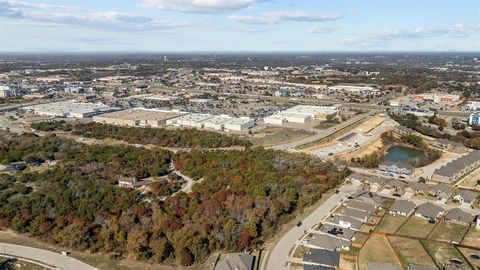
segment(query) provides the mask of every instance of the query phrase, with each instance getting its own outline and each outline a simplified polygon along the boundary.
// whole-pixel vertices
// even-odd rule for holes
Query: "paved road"
[[[76,259],[53,252],[45,250],[23,246],[4,243],[0,243],[0,255],[4,255],[27,259],[29,262],[36,261],[41,263],[39,265],[45,264],[53,267],[57,269],[62,269],[89,270],[98,270],[98,269],[82,262]]]
[[[0,129],[3,129],[8,130],[13,133],[20,134],[28,131],[23,128],[13,124],[11,121],[4,116],[2,115],[0,115]]]
[[[317,224],[325,217],[329,215],[331,210],[341,202],[341,200],[351,193],[357,190],[357,188],[352,186],[343,186],[339,188],[340,192],[339,194],[334,194],[322,204],[306,218],[302,221],[302,225],[300,227],[296,226],[289,231],[278,241],[269,254],[268,261],[262,264],[262,270],[283,270],[289,256],[289,252],[296,242],[299,239],[306,233],[304,232]]]
[[[184,179],[187,183],[182,189],[174,193],[172,196],[179,192],[182,192],[189,193],[192,191],[192,187],[194,183],[194,180],[190,177],[183,174],[179,171],[175,169],[172,162],[170,165],[171,171],[175,173]]]
[[[379,112],[375,111],[370,111],[369,113],[358,115],[353,117],[346,121],[332,127],[324,130],[316,134],[304,139],[289,143],[280,145],[273,147],[273,149],[279,150],[283,150],[294,151],[297,146],[303,145],[317,141],[325,138],[330,136],[343,129],[365,119],[370,116]]]

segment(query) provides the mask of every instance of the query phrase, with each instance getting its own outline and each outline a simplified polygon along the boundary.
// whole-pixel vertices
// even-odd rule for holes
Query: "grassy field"
[[[409,217],[401,216],[394,216],[390,214],[387,213],[380,223],[378,225],[375,231],[380,232],[386,233],[390,233],[392,234],[396,232],[400,227],[408,218]]]
[[[459,248],[460,252],[467,258],[472,265],[478,269],[480,269],[480,260],[475,260],[470,257],[471,255],[475,255],[480,256],[480,251],[464,248]]]
[[[414,216],[412,216],[401,228],[398,232],[397,234],[406,236],[410,236],[420,238],[426,238],[427,236],[434,227],[434,224],[431,224],[426,220],[422,218]]]
[[[457,259],[462,261],[464,265],[467,265],[466,261],[465,261],[460,253],[456,250],[454,246],[449,244],[443,243],[434,242],[425,240],[420,240],[424,245],[426,249],[435,260],[440,267],[452,266],[451,259]]]
[[[382,236],[372,235],[361,250],[359,254],[359,270],[367,270],[368,264],[369,261],[380,262],[384,262],[397,264],[398,263],[395,257],[395,253],[390,247],[388,243],[386,238]]]
[[[427,252],[423,247],[419,241],[419,240],[400,237],[395,236],[391,236],[389,239],[392,245],[399,256],[404,267],[405,270],[409,263],[415,264],[428,265],[435,266],[434,262],[433,262]]]
[[[344,256],[340,256],[340,261],[339,268],[345,270],[355,270],[356,266],[356,260],[355,259]]]
[[[443,219],[437,226],[431,234],[430,233],[429,239],[435,240],[446,241],[450,242],[453,241],[459,244],[462,240],[469,227],[457,224],[450,222],[445,222]]]
[[[472,227],[468,232],[465,237],[462,243],[461,244],[469,246],[476,247],[480,246],[480,230],[475,228],[476,227]]]
[[[265,147],[278,145],[279,144],[287,143],[306,138],[313,135],[315,133],[304,130],[300,130],[281,128],[270,128],[272,129],[267,129],[261,133],[258,134],[253,137],[247,138],[255,145],[265,146]]]

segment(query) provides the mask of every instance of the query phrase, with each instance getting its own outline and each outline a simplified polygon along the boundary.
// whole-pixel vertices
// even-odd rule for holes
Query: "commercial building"
[[[382,171],[394,174],[401,175],[405,175],[409,176],[412,175],[415,169],[413,166],[400,162],[396,162],[386,161],[379,165],[379,169]]]
[[[26,89],[22,89],[17,87],[4,85],[0,85],[0,98],[4,98],[14,96],[21,96],[26,93],[27,93]]]
[[[430,101],[441,104],[452,104],[460,100],[460,95],[456,94],[436,93],[424,93],[426,94],[422,94],[410,95],[410,98],[415,101]]]
[[[470,101],[466,104],[465,109],[468,111],[479,111],[480,109],[480,101]]]
[[[72,86],[70,87],[66,87],[64,90],[65,93],[70,94],[78,94],[86,92],[84,91],[86,90],[82,87],[78,87]]]
[[[381,90],[372,87],[366,86],[343,85],[338,85],[336,86],[332,86],[328,87],[329,92],[330,91],[339,92],[346,92],[363,94],[367,95],[372,94],[379,94]]]
[[[166,120],[166,124],[169,125],[187,127],[192,127],[201,129],[205,128],[220,131],[243,131],[248,129],[254,126],[254,120],[247,117],[242,117],[238,118],[225,115],[216,116],[208,114],[188,114],[175,118]]]
[[[420,117],[429,117],[434,116],[434,112],[430,110],[426,109],[410,108],[402,108],[399,110],[399,114],[402,115],[406,115],[411,114]]]
[[[474,113],[470,114],[469,118],[469,122],[468,122],[470,126],[476,126],[480,124],[480,114],[478,113]]]
[[[282,125],[288,122],[293,123],[305,124],[310,122],[313,120],[320,120],[325,119],[327,115],[332,115],[337,114],[339,110],[338,106],[315,106],[299,105],[288,109],[264,118],[264,122],[268,124],[278,125]]]
[[[117,107],[112,107],[105,105],[101,103],[84,103],[73,101],[65,101],[63,102],[57,102],[23,107],[25,110],[38,115],[44,115],[50,117],[56,117],[79,118],[90,118],[93,116],[106,113],[121,110]]]
[[[146,127],[159,127],[165,125],[167,120],[181,116],[185,114],[177,111],[168,111],[158,110],[139,108],[135,108],[99,115],[93,117],[93,121],[99,123],[115,125],[122,126],[137,127],[141,126]]]

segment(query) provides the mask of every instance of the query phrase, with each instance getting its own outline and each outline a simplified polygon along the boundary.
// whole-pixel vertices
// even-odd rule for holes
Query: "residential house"
[[[379,165],[379,169],[384,172],[390,173],[395,175],[406,176],[411,176],[414,172],[415,168],[412,166],[408,164],[400,162],[396,162],[386,161]]]
[[[451,210],[450,210],[444,218],[446,222],[451,222],[463,225],[467,225],[471,223],[474,219],[474,216],[470,214],[465,212],[458,208],[456,208]]]
[[[460,189],[453,197],[453,199],[454,201],[462,203],[463,205],[470,206],[473,204],[478,194],[475,192],[468,190],[464,189]]]
[[[444,211],[444,209],[431,203],[424,203],[418,207],[415,213],[415,216],[424,218],[425,219],[433,223],[435,223],[436,219],[443,215]]]
[[[355,172],[346,178],[346,181],[351,183],[355,185],[361,185],[368,177],[365,175]]]
[[[365,203],[373,205],[378,209],[382,209],[384,203],[387,199],[383,197],[377,195],[371,192],[369,192],[367,193],[362,195],[355,198],[354,200],[360,201]]]
[[[359,201],[353,200],[349,200],[344,203],[344,205],[348,208],[350,208],[358,210],[365,211],[372,213],[376,212],[377,207],[374,205]]]
[[[413,182],[407,187],[406,188],[406,192],[409,193],[417,195],[425,195],[429,192],[430,188],[430,186],[424,183],[418,182]]]
[[[389,181],[384,185],[384,189],[393,193],[394,194],[396,194],[403,195],[405,190],[406,183],[402,181],[394,179]]]
[[[438,201],[446,203],[446,202],[452,193],[454,189],[447,184],[445,183],[440,183],[432,187],[428,193],[430,195],[437,198]]]
[[[325,249],[330,251],[349,250],[350,246],[351,246],[351,242],[343,239],[338,238],[328,234],[324,234],[312,233],[310,238],[308,239],[308,243],[304,245],[311,248]]]
[[[480,150],[475,150],[465,155],[461,156],[456,159],[451,161],[439,168],[435,170],[431,178],[437,181],[451,182],[458,179],[467,173],[479,167],[480,163]]]
[[[439,148],[447,150],[452,152],[459,153],[464,153],[469,149],[466,147],[461,143],[452,141],[445,139],[441,138],[443,139],[437,139],[435,142],[435,146]]]
[[[403,270],[402,266],[397,264],[381,262],[368,262],[367,269],[370,270]]]
[[[366,183],[370,185],[372,191],[375,191],[381,188],[387,181],[385,178],[376,176],[371,176],[373,177],[368,177],[365,181]]]
[[[118,183],[119,187],[132,188],[134,187],[134,184],[138,182],[138,179],[135,177],[121,177],[118,181]]]
[[[371,215],[370,213],[362,211],[349,208],[346,208],[342,210],[342,214],[359,220],[363,222],[366,222],[369,218]]]
[[[342,227],[355,230],[359,230],[360,228],[363,224],[363,222],[348,216],[338,215],[337,216],[336,215],[331,223],[339,226]]]
[[[236,254],[231,254],[227,256],[224,260],[220,260],[215,266],[215,270],[252,270],[254,266],[255,257],[247,253],[238,253]]]
[[[310,248],[305,255],[304,253],[303,260],[304,264],[313,264],[337,268],[339,265],[339,253],[336,252],[323,249],[318,249]]]
[[[389,213],[393,215],[410,216],[414,210],[416,206],[412,201],[402,200],[396,200],[389,209]]]
[[[25,170],[26,168],[26,164],[23,162],[13,162],[15,163],[11,163],[4,168],[4,169],[0,171],[0,173],[9,173],[9,174]]]
[[[355,239],[355,233],[357,232],[347,228],[343,228],[339,226],[328,224],[324,224],[321,229],[322,232],[329,234],[338,238],[339,238],[350,241],[354,241]]]

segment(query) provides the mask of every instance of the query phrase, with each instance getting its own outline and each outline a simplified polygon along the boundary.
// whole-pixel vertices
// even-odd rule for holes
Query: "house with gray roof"
[[[390,173],[398,175],[411,176],[414,172],[415,168],[412,166],[408,164],[402,162],[398,162],[386,161],[379,165],[379,170],[380,170],[384,172]]]
[[[397,264],[381,262],[368,262],[367,269],[370,270],[403,270],[402,266]]]
[[[311,248],[313,248],[324,249],[332,251],[346,250],[350,250],[349,249],[351,245],[351,242],[343,239],[338,238],[328,234],[324,234],[312,233],[308,240],[308,243],[304,245]]]
[[[359,230],[363,224],[364,223],[360,221],[351,217],[342,215],[339,215],[335,216],[331,223],[333,224],[337,224],[338,226],[346,228],[355,230]]]
[[[444,218],[446,222],[451,222],[463,225],[467,225],[471,223],[474,219],[474,216],[470,214],[465,212],[458,208],[453,208],[455,209],[450,210]]]
[[[372,190],[377,190],[384,185],[387,181],[387,179],[382,177],[374,176],[370,177],[369,177],[366,179],[365,180],[366,183],[369,184]]]
[[[435,142],[435,146],[439,148],[447,150],[452,152],[459,153],[464,153],[469,149],[466,147],[461,143],[452,141],[447,139],[441,138],[442,139],[437,139]]]
[[[423,218],[433,223],[435,223],[436,219],[442,216],[444,212],[443,208],[438,206],[431,203],[425,203],[417,207],[415,214],[415,216]]]
[[[327,234],[329,234],[338,238],[339,238],[350,241],[354,241],[355,239],[355,235],[356,231],[350,230],[352,229],[345,228],[335,225],[328,224],[324,224],[321,229],[321,231]]]
[[[305,255],[304,253],[303,260],[304,264],[311,264],[337,268],[339,265],[339,253],[336,252],[323,249],[318,249],[310,248]]]
[[[236,254],[232,254],[228,255],[225,259],[218,262],[215,267],[215,270],[252,270],[254,265],[255,257],[247,253],[238,253]]]
[[[366,222],[369,218],[372,215],[368,212],[362,211],[354,209],[348,208],[344,208],[346,209],[342,209],[342,214],[359,220],[363,222]]]
[[[395,194],[400,194],[400,195],[404,194],[406,183],[402,181],[394,179],[390,180],[384,185],[384,188],[385,190],[393,192]]]
[[[367,203],[354,200],[349,200],[344,203],[344,204],[347,208],[358,209],[356,210],[366,211],[372,213],[376,212],[377,208],[375,205],[369,204]]]
[[[477,168],[480,164],[480,150],[475,150],[465,155],[461,156],[456,159],[451,161],[439,168],[435,170],[431,178],[437,181],[450,182],[454,181],[458,179],[467,173]]]
[[[424,195],[428,193],[431,187],[431,186],[428,185],[424,183],[418,182],[413,182],[408,186],[406,188],[406,192],[417,195],[418,194]]]
[[[440,183],[432,187],[428,193],[430,195],[437,198],[438,201],[443,202],[445,203],[451,195],[454,189],[447,184],[445,183]]]
[[[410,214],[412,214],[416,206],[412,201],[402,200],[396,200],[389,209],[389,213],[393,215],[410,216]]]
[[[470,206],[473,204],[478,195],[477,193],[470,190],[462,189],[460,189],[453,197],[453,199],[454,201],[462,203],[463,205]]]

